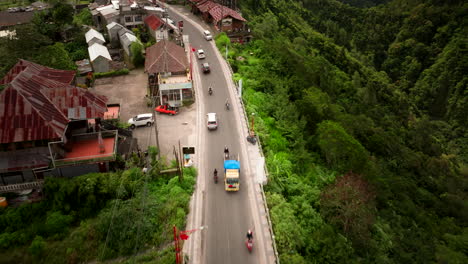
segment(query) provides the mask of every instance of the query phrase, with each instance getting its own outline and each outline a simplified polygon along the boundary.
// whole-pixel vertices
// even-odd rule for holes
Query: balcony
[[[116,157],[117,147],[117,138],[118,134],[117,130],[108,130],[92,133],[78,134],[74,135],[65,143],[61,141],[57,142],[49,142],[49,148],[51,155],[51,159],[54,167],[60,167],[73,165],[95,163],[109,161],[114,161]]]

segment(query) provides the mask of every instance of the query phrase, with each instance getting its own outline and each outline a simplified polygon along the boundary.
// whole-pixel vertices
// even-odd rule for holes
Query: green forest
[[[228,59],[235,73],[235,80],[243,79],[243,97],[248,113],[256,113],[255,130],[262,143],[269,173],[269,183],[265,188],[281,263],[468,263],[468,87],[468,2],[453,0],[335,1],[331,0],[239,0],[255,39],[247,45],[230,45]],[[228,39],[222,35],[216,40],[222,52]]]
[[[183,175],[173,176],[164,175],[159,172],[167,167],[156,158],[157,150],[152,146],[149,150],[151,165],[147,173],[143,173],[141,168],[145,166],[146,160],[135,155],[125,162],[120,160],[116,163],[122,165],[127,169],[106,173],[92,173],[73,178],[47,178],[44,187],[45,199],[37,203],[27,203],[17,207],[0,208],[0,224],[3,229],[0,235],[0,263],[42,263],[46,264],[63,263],[117,262],[122,263],[152,263],[169,264],[174,262],[173,226],[184,231],[188,212],[188,205],[194,188],[196,173],[193,168],[185,169]]]

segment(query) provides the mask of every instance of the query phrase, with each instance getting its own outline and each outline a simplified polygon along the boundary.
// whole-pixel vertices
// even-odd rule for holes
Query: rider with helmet
[[[230,157],[229,156],[229,150],[227,146],[225,144],[224,153],[226,158]]]
[[[252,241],[253,237],[253,234],[251,230],[249,229],[247,233],[247,239],[250,241]]]

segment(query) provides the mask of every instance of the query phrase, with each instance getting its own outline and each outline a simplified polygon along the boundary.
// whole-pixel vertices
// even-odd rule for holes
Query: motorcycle
[[[218,179],[217,172],[215,169],[214,174],[214,182],[217,183],[218,183]]]
[[[246,242],[246,246],[250,254],[252,252],[253,246],[253,239],[247,239]]]
[[[210,96],[213,94],[213,91],[211,87],[210,87],[208,91]]]
[[[256,135],[251,135],[247,136],[247,141],[254,145],[256,144],[257,140],[255,136]]]
[[[229,110],[230,110],[230,106],[229,102],[226,102],[226,109]]]

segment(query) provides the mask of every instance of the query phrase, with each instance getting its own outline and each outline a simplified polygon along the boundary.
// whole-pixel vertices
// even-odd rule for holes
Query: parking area
[[[134,69],[127,75],[97,79],[94,86],[91,90],[99,94],[109,97],[108,103],[119,103],[121,107],[120,114],[120,121],[125,124],[128,120],[136,115],[146,113],[152,113],[153,109],[147,105],[146,93],[147,89],[147,74],[141,69]],[[158,131],[161,155],[167,157],[167,161],[174,159],[173,152],[173,147],[178,147],[180,141],[181,146],[195,146],[196,138],[196,104],[186,107],[182,107],[177,115],[173,116],[162,114],[156,114],[156,123]],[[146,150],[148,146],[156,146],[156,133],[155,126],[149,127],[142,126],[135,129],[133,135],[138,141],[140,149]]]

